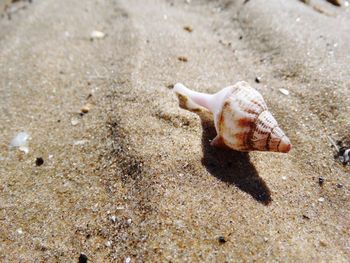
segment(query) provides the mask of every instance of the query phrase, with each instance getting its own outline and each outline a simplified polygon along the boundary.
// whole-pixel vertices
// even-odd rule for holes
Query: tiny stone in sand
[[[179,56],[178,59],[179,61],[184,62],[188,62],[188,61],[187,57],[181,56]]]
[[[89,112],[91,108],[91,105],[89,104],[84,105],[81,109],[81,112],[85,114]]]
[[[185,26],[184,29],[185,30],[191,33],[193,30],[194,29],[190,26]]]
[[[75,125],[79,124],[79,120],[78,119],[74,117],[74,118],[71,119],[71,123],[73,126],[77,126]]]
[[[280,88],[279,91],[283,94],[287,96],[289,95],[289,91],[283,88]]]
[[[35,160],[36,166],[40,166],[44,163],[44,159],[41,157],[36,158],[36,162]]]
[[[90,37],[91,40],[97,39],[101,39],[105,37],[106,35],[105,33],[100,31],[95,30],[91,32]]]
[[[87,263],[88,261],[88,257],[83,253],[81,253],[79,257],[79,263]]]
[[[320,202],[324,202],[326,200],[322,197],[321,197],[317,200]]]
[[[218,239],[219,243],[226,243],[226,240],[224,236],[220,236]]]

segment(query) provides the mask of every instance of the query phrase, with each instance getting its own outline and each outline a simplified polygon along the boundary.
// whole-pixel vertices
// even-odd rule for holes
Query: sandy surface
[[[348,262],[350,258],[350,214],[349,168],[334,160],[335,151],[326,137],[350,142],[350,9],[345,7],[336,7],[325,1],[310,1],[309,5],[296,0],[198,1],[125,0],[119,1],[47,1],[36,1],[4,17],[0,21],[0,262],[77,262],[80,254],[84,253],[90,262],[122,262],[130,257],[132,262]],[[295,146],[289,154],[253,152],[248,154],[212,148],[209,144],[215,133],[211,117],[205,112],[195,113],[179,108],[177,99],[169,87],[179,81],[194,89],[211,93],[240,80],[245,80],[262,93],[271,111]],[[23,130],[30,134],[29,154],[7,147],[13,136]],[[106,38],[90,40],[90,34],[94,29],[106,33]],[[44,159],[44,165],[36,166],[35,161],[39,156]],[[91,109],[82,116],[80,110],[85,104]],[[289,96],[281,94],[280,87],[289,90]],[[323,186],[319,185],[319,176],[324,179]]]

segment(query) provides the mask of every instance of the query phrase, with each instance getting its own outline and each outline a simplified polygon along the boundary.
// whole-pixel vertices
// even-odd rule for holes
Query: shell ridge
[[[271,139],[271,133],[272,132],[268,133],[268,138],[267,136],[265,147],[266,150],[270,150],[269,144]]]

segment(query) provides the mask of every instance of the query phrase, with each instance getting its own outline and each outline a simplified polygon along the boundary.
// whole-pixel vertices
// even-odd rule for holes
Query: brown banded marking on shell
[[[273,150],[275,149],[270,146],[271,136],[271,131],[277,127],[278,127],[277,121],[276,121],[268,110],[265,110],[260,114],[256,120],[256,126],[252,136],[250,139],[251,140],[251,144],[258,150],[266,150],[275,151]]]
[[[248,142],[249,135],[254,128],[254,124],[255,114],[253,113],[244,114],[242,111],[240,112],[234,109],[236,108],[240,108],[237,104],[236,106],[233,100],[232,101],[233,96],[230,96],[225,102],[221,112],[220,111],[221,117],[218,119],[220,120],[218,125],[219,129],[219,134],[223,139],[224,143],[230,147],[237,150],[246,151],[250,149],[246,142]]]
[[[222,137],[225,144],[234,149],[242,151],[258,150],[263,151],[279,151],[278,147],[281,138],[285,136],[278,126],[277,122],[268,110],[265,102],[260,93],[248,86],[244,85],[238,85],[234,87],[231,95],[227,98],[221,111],[218,125],[219,129],[219,135]]]

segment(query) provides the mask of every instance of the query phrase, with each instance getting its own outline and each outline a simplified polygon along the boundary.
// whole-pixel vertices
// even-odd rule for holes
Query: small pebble
[[[326,247],[327,246],[326,242],[322,241],[320,241],[320,245],[324,247]]]
[[[347,164],[350,160],[350,149],[346,149],[343,154],[339,156],[339,157],[340,163],[341,161],[344,165]]]
[[[37,157],[35,162],[36,166],[40,166],[44,163],[44,159],[42,157],[38,157],[38,159]]]
[[[336,188],[340,188],[339,189],[343,187],[343,185],[338,183],[336,186],[338,187]]]
[[[322,197],[321,197],[317,200],[320,202],[324,202],[326,200]]]
[[[98,207],[98,203],[96,203],[92,208],[93,213],[94,212],[98,212],[99,208]],[[75,165],[75,163],[72,164]]]
[[[89,141],[87,140],[77,140],[79,141],[74,141],[74,143],[72,144],[77,145],[83,145]]]
[[[187,57],[181,56],[179,56],[178,59],[179,61],[184,62],[188,62],[188,61]]]
[[[29,152],[29,148],[26,146],[20,146],[19,149],[20,151],[26,154],[30,153]]]
[[[324,181],[323,177],[319,177],[319,185],[322,186],[323,186],[324,182]]]
[[[22,233],[23,235],[23,230],[20,228],[16,230],[17,233],[21,235]]]
[[[73,126],[77,126],[75,125],[79,124],[79,119],[74,117],[74,118],[71,119],[71,123]]]
[[[305,215],[301,216],[304,218],[302,219],[305,219],[309,220],[311,218],[309,216]]]
[[[256,77],[255,80],[256,83],[260,83],[261,80],[260,77]]]
[[[128,219],[127,222],[128,225],[131,225],[132,221],[132,219]]]
[[[220,235],[218,239],[219,243],[226,243],[226,241],[225,237],[221,236]]]
[[[287,96],[289,95],[289,91],[285,89],[281,88],[278,90],[283,94]]]
[[[110,217],[111,221],[114,223],[115,223],[117,219],[118,218],[114,215]]]
[[[282,180],[286,180],[288,178],[286,176],[282,176]]]
[[[81,112],[85,114],[89,112],[91,107],[91,105],[89,104],[84,105],[81,109]]]
[[[341,6],[341,0],[327,0],[328,2],[336,6]]]
[[[103,32],[94,30],[94,31],[91,32],[90,37],[91,40],[97,39],[101,39],[105,37],[107,35]]]
[[[127,257],[124,262],[125,263],[130,263],[131,262],[131,258],[129,257]]]
[[[185,30],[191,33],[193,30],[194,29],[190,26],[185,26],[184,29]]]
[[[111,247],[112,243],[112,241],[108,241],[105,243],[106,247]]]
[[[83,253],[81,253],[79,257],[79,263],[87,263],[88,259],[86,255]]]

